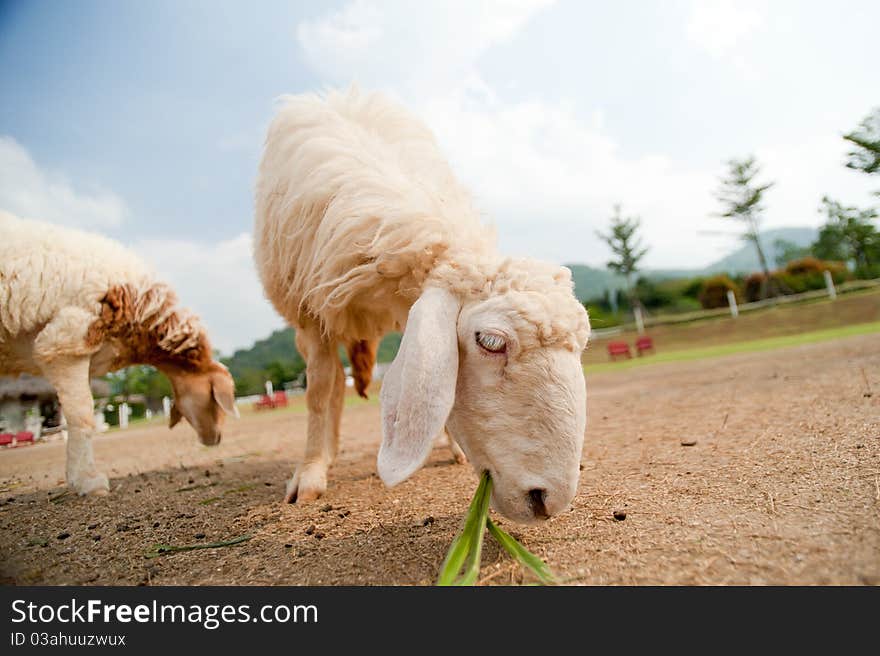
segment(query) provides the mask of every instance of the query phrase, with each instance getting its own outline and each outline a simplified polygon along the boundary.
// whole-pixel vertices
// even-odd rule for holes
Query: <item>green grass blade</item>
[[[474,539],[478,542],[476,549],[480,552],[482,541],[482,531],[487,518],[489,497],[491,488],[491,480],[486,472],[481,478],[480,483],[468,509],[464,525],[461,531],[450,546],[438,577],[437,586],[443,586],[456,585],[458,575],[474,546]],[[479,553],[477,553],[477,570],[479,567]],[[468,567],[469,572],[472,566],[472,561]]]
[[[173,545],[155,544],[153,549],[145,554],[145,558],[153,558],[169,554],[202,549],[209,549],[226,547],[236,545],[252,539],[253,535],[245,535],[226,541],[213,542],[179,546]]]
[[[491,519],[487,518],[486,522],[490,532],[503,548],[524,567],[529,570],[545,585],[556,585],[556,579],[552,572],[543,560],[529,551],[509,534],[494,523]]]
[[[534,574],[541,584],[552,585],[557,583],[555,576],[543,560],[529,551],[514,538],[492,521],[488,516],[492,485],[491,477],[485,472],[481,477],[477,490],[469,506],[463,527],[450,546],[437,581],[437,586],[464,585],[475,585],[479,576],[483,540],[486,527],[504,549],[523,567]]]
[[[470,556],[465,571],[460,579],[456,581],[456,585],[468,586],[476,583],[479,576],[481,561],[482,546],[488,514],[492,483],[488,473],[483,473],[475,498],[477,505],[473,515],[473,523],[469,528],[471,532],[470,543]]]
[[[440,572],[437,583],[438,586],[447,586],[454,585],[456,576],[466,560],[470,545],[469,536],[461,532],[450,546]]]

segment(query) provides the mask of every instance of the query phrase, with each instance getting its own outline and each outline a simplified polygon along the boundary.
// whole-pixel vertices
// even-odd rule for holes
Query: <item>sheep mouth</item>
[[[205,436],[200,435],[199,437],[202,444],[206,446],[217,446],[221,441],[222,436],[219,432],[215,435],[211,435]]]

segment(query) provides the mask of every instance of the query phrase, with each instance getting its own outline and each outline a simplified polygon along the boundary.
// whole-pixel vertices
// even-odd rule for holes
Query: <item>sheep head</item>
[[[169,427],[173,427],[184,417],[197,433],[201,442],[207,446],[219,444],[226,414],[232,414],[238,418],[239,414],[234,402],[234,383],[231,375],[224,365],[211,360],[208,365],[194,371],[182,369],[167,371],[174,391],[174,403],[171,409]]]
[[[505,263],[480,294],[463,297],[440,287],[427,287],[411,309],[398,356],[384,377],[382,390],[383,438],[378,465],[380,475],[389,486],[404,480],[423,464],[437,435],[444,426],[463,449],[477,472],[488,471],[494,479],[492,505],[508,518],[525,523],[545,519],[568,508],[576,492],[586,420],[586,389],[580,357],[590,330],[585,308],[573,297],[569,270],[521,260]]]

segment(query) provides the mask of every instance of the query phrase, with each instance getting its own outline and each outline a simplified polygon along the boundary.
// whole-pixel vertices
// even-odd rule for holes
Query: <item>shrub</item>
[[[766,277],[763,273],[753,273],[746,277],[743,283],[743,292],[746,302],[753,302],[761,300],[761,290]]]
[[[688,281],[682,290],[681,295],[698,301],[699,295],[703,288],[704,278],[700,277],[696,277]]]
[[[849,278],[850,274],[845,264],[841,262],[824,260],[813,257],[805,257],[788,263],[783,271],[787,274],[798,276],[809,276],[818,274],[823,280],[824,285],[824,270],[830,272],[835,283],[842,282]]]
[[[640,277],[637,282],[635,292],[644,307],[648,309],[655,309],[673,304],[675,300],[675,294],[668,283],[657,283],[645,277]]]
[[[111,426],[119,426],[119,407],[123,401],[113,401],[108,407],[104,409],[104,417],[107,424]],[[146,415],[146,407],[145,403],[129,401],[129,420],[143,419]],[[108,409],[112,407],[112,410]]]
[[[880,263],[873,263],[875,264],[864,265],[857,267],[854,272],[855,277],[859,279],[871,279],[880,278]]]
[[[825,288],[824,270],[830,271],[834,284],[839,284],[849,279],[851,274],[843,263],[823,260],[813,257],[806,257],[789,262],[784,268],[771,273],[771,278],[778,292],[784,295],[803,293],[807,291]],[[760,301],[761,284],[766,279],[763,273],[754,273],[746,278],[743,285],[744,295],[747,302]]]
[[[739,292],[736,284],[726,275],[721,274],[704,279],[698,299],[701,305],[705,309],[710,309],[728,307],[727,290],[733,291],[738,301],[740,297]]]
[[[601,305],[588,302],[584,304],[587,310],[589,316],[591,327],[595,329],[602,329],[617,326],[622,323],[622,312],[613,313]]]
[[[820,273],[826,269],[825,262],[814,257],[809,256],[788,262],[783,269],[785,273],[793,275],[802,275],[812,273]]]

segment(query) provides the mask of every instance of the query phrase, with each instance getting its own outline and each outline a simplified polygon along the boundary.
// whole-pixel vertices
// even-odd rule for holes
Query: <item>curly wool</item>
[[[56,350],[61,354],[75,346],[75,352],[93,352],[109,337],[137,334],[151,342],[151,346],[175,358],[192,349],[209,351],[204,329],[196,316],[178,305],[177,298],[170,287],[156,280],[149,268],[133,253],[116,242],[101,236],[38,221],[22,219],[0,211],[0,347],[5,342],[25,335],[50,334],[40,345],[44,351]],[[126,350],[139,348],[135,342],[125,345]],[[72,318],[66,322],[58,318],[62,316]],[[51,326],[55,330],[45,331],[45,326]]]
[[[267,296],[282,316],[295,325],[314,319],[329,338],[345,342],[375,338],[400,327],[408,310],[426,285],[442,285],[464,300],[486,299],[502,293],[514,305],[513,323],[538,345],[560,344],[572,350],[584,349],[590,327],[584,307],[574,298],[569,270],[529,260],[501,258],[496,251],[494,230],[482,224],[468,192],[460,185],[427,127],[380,94],[352,90],[316,95],[286,96],[269,129],[256,187],[255,260]]]
[[[483,300],[506,316],[520,336],[523,348],[559,345],[573,351],[580,351],[585,348],[590,332],[590,326],[585,308],[574,296],[570,269],[527,258],[496,258],[472,261],[465,257],[455,261],[445,260],[439,262],[429,279],[429,284],[445,287],[464,300]]]

